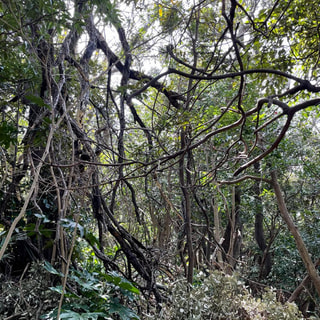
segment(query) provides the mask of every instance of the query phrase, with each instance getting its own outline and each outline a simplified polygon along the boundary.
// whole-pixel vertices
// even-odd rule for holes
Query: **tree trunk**
[[[255,202],[255,238],[257,243],[259,247],[262,252],[262,255],[260,267],[261,268],[259,278],[264,278],[270,273],[272,266],[271,256],[269,250],[269,248],[266,243],[264,234],[263,221],[264,218],[263,213],[263,208],[261,196],[260,197],[261,191],[261,181],[255,181],[253,186]],[[258,162],[254,164],[254,168],[257,173],[260,171],[260,163]]]
[[[271,171],[271,175],[272,183],[276,196],[280,212],[283,219],[287,225],[288,228],[295,240],[300,256],[302,259],[309,275],[312,281],[320,298],[320,277],[312,260],[304,242],[297,228],[294,224],[293,220],[288,211],[281,191],[279,183],[278,183],[276,171]]]
[[[223,263],[222,254],[220,249],[218,246],[221,242],[220,225],[220,221],[217,197],[216,198],[212,198],[212,204],[214,216],[214,237],[217,244],[217,248],[218,248],[217,253],[217,262],[219,265]]]
[[[229,265],[231,269],[236,265],[236,261],[239,257],[240,253],[240,249],[242,241],[242,224],[240,215],[241,193],[240,187],[237,186],[232,189],[232,211],[229,217],[229,221],[223,236],[224,240],[222,246],[226,255],[225,260]]]
[[[308,274],[294,291],[291,295],[287,301],[289,302],[293,302],[296,301],[299,296],[303,291],[306,287],[310,280],[310,276]],[[320,259],[318,259],[315,263],[315,267],[317,268],[320,264]]]
[[[193,282],[194,257],[193,243],[192,238],[191,210],[191,195],[190,191],[191,185],[190,168],[190,158],[191,156],[188,151],[188,158],[186,168],[185,167],[185,161],[184,156],[182,156],[179,165],[179,177],[180,187],[182,191],[183,195],[183,201],[184,223],[184,227],[186,235],[187,242],[188,260],[187,279],[189,283]],[[181,132],[181,148],[182,150],[187,146],[188,133],[186,129],[182,127]],[[186,173],[186,179],[184,178]]]

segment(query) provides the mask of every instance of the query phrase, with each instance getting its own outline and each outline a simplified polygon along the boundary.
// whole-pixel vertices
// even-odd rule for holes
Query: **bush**
[[[209,276],[203,279],[199,276],[196,277],[196,282],[192,285],[188,284],[185,280],[180,280],[173,284],[171,288],[172,292],[172,300],[170,305],[162,311],[161,319],[184,320],[207,320],[211,319],[218,320],[237,320],[235,319],[252,320],[265,319],[272,320],[299,320],[304,318],[294,303],[288,303],[282,304],[276,300],[276,293],[271,289],[267,289],[261,298],[256,298],[252,296],[241,281],[235,276],[231,276],[215,271]]]
[[[96,320],[101,319],[110,320],[114,319],[129,320],[137,320],[140,318],[133,309],[139,296],[139,290],[132,285],[128,280],[114,272],[107,273],[109,274],[75,270],[71,269],[68,279],[67,290],[59,319],[80,320]],[[57,285],[61,279],[61,273],[55,269],[47,262],[45,263],[33,263],[19,279],[0,279],[0,314],[0,319],[9,319],[32,320],[36,319],[57,320],[57,308],[60,298],[62,289],[61,285]]]
[[[50,290],[49,288],[52,284],[47,272],[43,269],[42,265],[34,263],[29,268],[29,270],[18,279],[6,279],[3,277],[0,281],[0,319],[14,319],[27,320],[38,319],[41,314],[47,312],[56,306],[59,299],[59,294]]]
[[[131,305],[134,306],[140,292],[133,284],[115,272],[110,272],[107,274],[95,272],[90,272],[86,270],[77,270],[71,269],[68,278],[68,289],[64,296],[64,301],[59,319],[80,320],[116,319],[127,320],[139,320],[139,316],[131,309]],[[49,320],[55,320],[57,317],[57,308],[53,308],[49,313],[42,315],[40,319]],[[48,271],[54,274],[58,273],[48,262],[44,265]],[[62,293],[62,286],[50,287],[51,290]]]

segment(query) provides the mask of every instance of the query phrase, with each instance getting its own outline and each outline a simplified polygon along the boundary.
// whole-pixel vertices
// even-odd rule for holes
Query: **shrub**
[[[188,284],[185,280],[180,280],[174,283],[171,288],[172,292],[172,300],[170,305],[162,312],[161,319],[184,320],[208,320],[212,319],[217,320],[234,320],[238,319],[249,320],[266,320],[299,320],[303,318],[296,305],[292,303],[288,303],[282,304],[276,300],[276,294],[274,290],[270,288],[266,290],[261,298],[256,298],[252,296],[241,281],[235,276],[230,276],[220,272],[216,271],[207,277],[202,278],[201,275],[196,277],[196,282],[192,285]]]

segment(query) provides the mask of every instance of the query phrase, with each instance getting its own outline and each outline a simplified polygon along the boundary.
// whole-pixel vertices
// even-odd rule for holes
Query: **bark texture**
[[[311,280],[312,281],[319,296],[320,296],[320,277],[312,260],[305,244],[300,234],[298,229],[295,225],[292,218],[289,213],[286,206],[277,177],[276,171],[272,171],[271,174],[272,184],[274,189],[278,204],[281,215],[287,226],[294,238],[297,246],[297,248],[306,268]]]

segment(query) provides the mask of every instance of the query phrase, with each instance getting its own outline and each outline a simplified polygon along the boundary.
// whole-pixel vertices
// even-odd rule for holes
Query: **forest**
[[[320,16],[318,0],[0,0],[0,319],[142,320],[147,319],[282,320],[320,319],[320,73]]]

